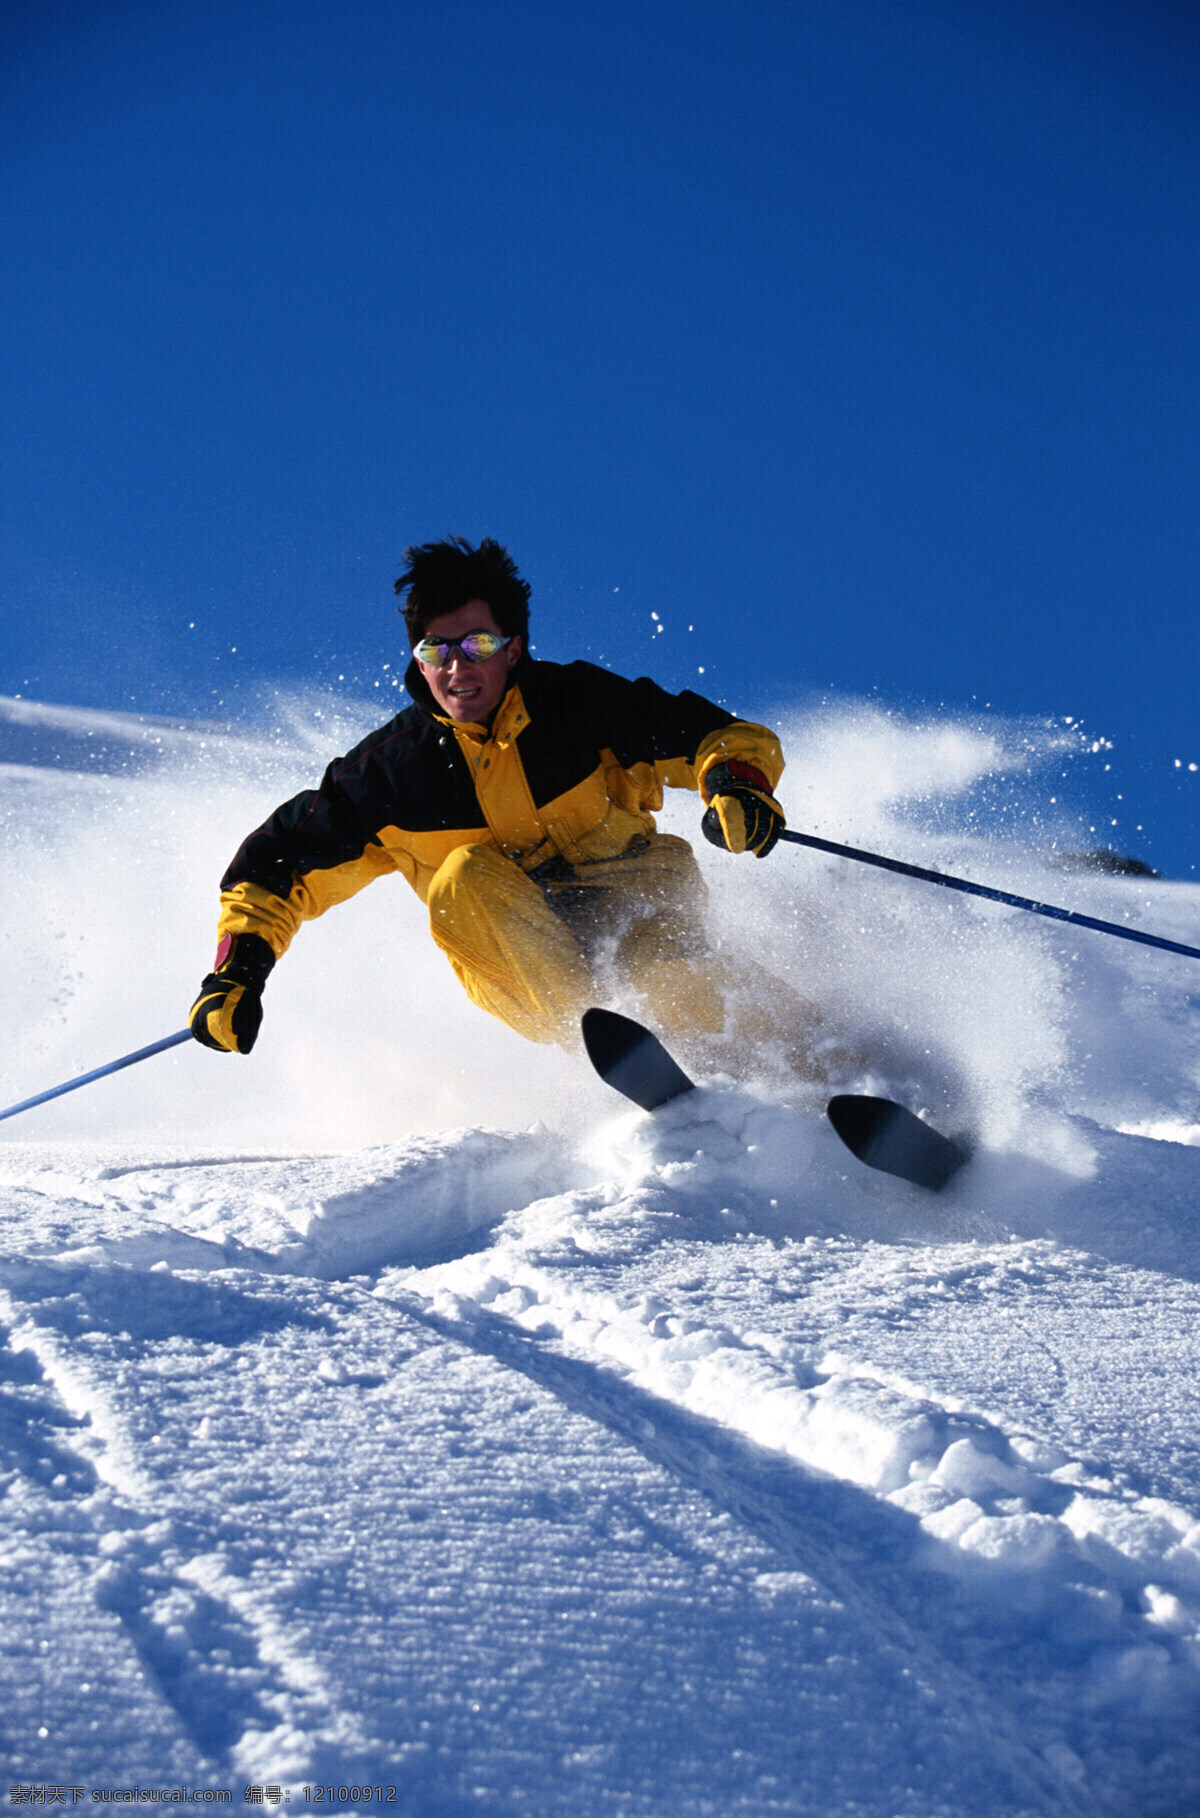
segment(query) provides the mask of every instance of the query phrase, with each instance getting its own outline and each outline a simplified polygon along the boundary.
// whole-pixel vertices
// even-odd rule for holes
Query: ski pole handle
[[[84,1086],[96,1080],[192,1039],[191,1028],[186,1028],[139,1050],[10,1107],[0,1112],[0,1121],[6,1119]]]
[[[869,864],[903,875],[940,885],[1074,925],[1200,959],[1200,949],[1154,935],[988,887],[942,873],[786,829],[780,833],[780,839]]]

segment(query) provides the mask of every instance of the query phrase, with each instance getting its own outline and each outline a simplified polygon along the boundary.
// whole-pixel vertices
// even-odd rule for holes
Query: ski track
[[[106,1387],[64,1347],[63,1338],[112,1334],[122,1343],[165,1341],[184,1309],[227,1324],[232,1313],[241,1339],[254,1329],[236,1295],[167,1276],[132,1296],[127,1273],[11,1264],[1,1298],[9,1372],[23,1387],[4,1410],[19,1481],[28,1494],[40,1489],[37,1529],[68,1533],[79,1605],[119,1624],[130,1650],[115,1650],[139,1684],[136,1746],[122,1760],[122,1774],[156,1779],[167,1773],[202,1785],[222,1763],[242,1772],[307,1773],[323,1743],[359,1744],[354,1726],[329,1706],[315,1668],[242,1577],[230,1571],[218,1547],[206,1548],[183,1500],[169,1495],[149,1461],[163,1440],[128,1403],[129,1378],[124,1370]],[[12,1776],[30,1775],[47,1751],[33,1740],[52,1736],[56,1775],[87,1773],[88,1748],[75,1762],[73,1724],[39,1707],[40,1722],[26,1727],[8,1765]],[[92,1687],[85,1669],[80,1689],[104,1701],[104,1686]],[[97,1646],[94,1661],[114,1653],[111,1639]],[[15,1711],[30,1700],[27,1686],[8,1708]],[[22,1560],[10,1557],[3,1563],[19,1570]]]
[[[610,1269],[574,1268],[566,1285],[560,1268],[531,1267],[518,1248],[388,1277],[379,1292],[421,1293],[444,1320],[470,1326],[497,1314],[540,1346],[589,1361],[595,1374],[633,1385],[654,1399],[836,1480],[859,1486],[908,1517],[892,1531],[848,1512],[843,1531],[862,1533],[852,1573],[859,1590],[887,1562],[892,1607],[908,1611],[946,1655],[963,1661],[1019,1719],[1023,1735],[1041,1737],[1043,1756],[1085,1780],[1084,1758],[1092,1763],[1091,1799],[1099,1803],[1105,1786],[1141,1784],[1144,1811],[1179,1783],[1198,1785],[1195,1745],[1161,1749],[1175,1724],[1200,1710],[1200,1524],[1191,1510],[1120,1481],[1102,1459],[1071,1457],[1058,1443],[836,1350],[818,1354],[775,1331],[713,1326],[692,1312],[702,1275],[682,1281],[680,1291],[621,1290]],[[1016,1258],[953,1250],[919,1266],[919,1287],[944,1298],[991,1275],[1001,1295],[1010,1276],[1036,1291],[1053,1290],[1058,1254],[1024,1245]],[[805,1269],[792,1287],[785,1258],[744,1262],[760,1282],[770,1272],[781,1298],[803,1293]],[[1021,1675],[1039,1670],[1055,1683],[1050,1709]],[[590,1247],[603,1223],[600,1206],[582,1207]],[[1076,1706],[1069,1738],[1056,1729],[1065,1703]],[[1160,1785],[1149,1785],[1148,1764],[1156,1756]],[[1010,1671],[1014,1649],[1025,1657],[1020,1674]],[[1065,1677],[1076,1682],[1064,1701]]]
[[[603,1502],[616,1469],[631,1481],[641,1545],[662,1548],[707,1610],[715,1578],[807,1626],[787,1629],[800,1691],[776,1717],[791,1738],[854,1719],[849,1691],[812,1693],[812,1623],[847,1631],[821,1667],[850,1662],[870,1716],[924,1737],[931,1773],[886,1795],[895,1813],[1122,1813],[1135,1787],[1145,1813],[1184,1813],[1199,1778],[1200,1556],[1195,1443],[1168,1404],[1159,1472],[1122,1457],[1122,1426],[1072,1353],[1073,1334],[1138,1302],[1169,1368],[1194,1370],[1195,1284],[1007,1230],[1003,1210],[847,1175],[833,1142],[788,1111],[727,1088],[693,1095],[664,1117],[621,1116],[580,1156],[549,1132],[474,1132],[326,1158],[98,1160],[85,1170],[14,1153],[6,1210],[27,1232],[35,1209],[46,1247],[0,1265],[14,1396],[38,1412],[7,1424],[15,1479],[70,1510],[69,1535],[51,1548],[87,1586],[91,1623],[117,1623],[154,1742],[143,1755],[202,1785],[232,1774],[282,1781],[398,1778],[413,1811],[454,1811],[469,1794],[449,1741],[450,1688],[422,1731],[398,1723],[395,1674],[346,1673],[338,1643],[356,1627],[371,1634],[399,1559],[351,1566],[364,1526],[377,1552],[375,1504],[396,1497],[413,1532],[446,1520],[450,1486],[415,1491],[411,1476],[446,1439],[444,1403],[414,1450],[412,1376],[438,1401],[446,1372],[462,1381],[446,1453],[469,1451],[493,1402],[485,1449],[502,1457],[508,1495],[528,1501],[508,1453],[515,1420],[560,1425],[570,1484],[551,1471],[547,1508],[590,1507],[576,1476],[581,1448],[595,1452]],[[849,1771],[831,1787],[825,1746],[819,1793],[794,1749],[763,1779],[764,1742],[743,1779],[652,1734],[653,1773],[574,1730],[559,1755],[576,1763],[555,1792],[523,1731],[548,1719],[507,1705],[503,1731],[469,1750],[485,1812],[601,1810],[617,1784],[632,1810],[656,1813],[669,1769],[673,1811],[854,1812],[867,1796]],[[334,1423],[339,1482],[319,1488],[321,1415],[347,1394],[363,1405],[367,1431]],[[566,1549],[601,1610],[611,1594],[594,1532]],[[784,1235],[803,1197],[838,1208],[821,1234]],[[233,1507],[223,1465],[204,1494],[206,1451],[232,1448],[239,1463]],[[1119,1163],[1136,1169],[1147,1139],[1101,1134]],[[590,1679],[633,1725],[636,1716],[589,1653]],[[419,1597],[462,1596],[437,1562]],[[863,1738],[856,1753],[878,1783],[879,1743]],[[545,1640],[541,1592],[520,1631]],[[544,1438],[522,1467],[545,1479]],[[497,1562],[511,1615],[513,1560]],[[1057,1203],[1063,1224],[1073,1219],[1070,1182]],[[33,1729],[72,1735],[62,1716]],[[914,1379],[913,1354],[939,1367]],[[447,1655],[464,1671],[461,1631]],[[747,1657],[743,1615],[733,1654]]]

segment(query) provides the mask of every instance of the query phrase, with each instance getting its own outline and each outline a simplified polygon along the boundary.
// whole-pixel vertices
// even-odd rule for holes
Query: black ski
[[[940,1191],[969,1159],[967,1151],[891,1100],[861,1095],[839,1094],[830,1101],[826,1111],[837,1134],[856,1157],[866,1165],[935,1192]],[[600,1008],[586,1010],[582,1020],[583,1041],[592,1065],[603,1080],[642,1109],[653,1110],[695,1087],[655,1035],[631,1018]]]
[[[826,1110],[835,1131],[854,1155],[866,1165],[935,1192],[942,1190],[970,1157],[968,1151],[959,1143],[930,1127],[903,1106],[887,1099],[863,1095],[839,1094],[831,1099]]]
[[[651,1032],[630,1018],[605,1009],[591,1008],[582,1015],[583,1042],[593,1066],[604,1081],[643,1109],[652,1110],[694,1088],[694,1084]]]

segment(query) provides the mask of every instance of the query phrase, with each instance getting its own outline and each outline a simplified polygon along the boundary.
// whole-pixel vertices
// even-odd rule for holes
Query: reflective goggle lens
[[[413,649],[418,660],[431,666],[438,667],[448,664],[454,651],[458,649],[470,662],[484,662],[507,646],[511,639],[486,631],[469,633],[460,639],[444,640],[424,638]]]

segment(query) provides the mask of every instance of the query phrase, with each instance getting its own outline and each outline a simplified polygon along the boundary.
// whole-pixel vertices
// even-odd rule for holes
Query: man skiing
[[[689,844],[654,827],[664,785],[700,791],[705,837],[733,853],[769,854],[785,824],[773,791],[784,766],[778,739],[764,726],[742,721],[692,692],[671,695],[646,678],[631,682],[584,661],[561,665],[532,658],[527,647],[529,588],[500,544],[449,539],[409,549],[397,586],[414,655],[404,681],[413,704],[329,767],[318,789],[296,795],[247,838],[222,879],[217,958],[189,1015],[194,1038],[213,1049],[249,1053],[260,1030],[264,982],[300,926],[379,877],[399,872],[428,906],[431,934],[473,1001],[531,1040],[575,1045],[582,1012],[603,994],[603,983],[640,994],[650,1020],[681,1037],[718,1035],[725,1027],[729,966],[717,967],[702,933],[705,886]],[[810,1030],[814,1013],[773,980],[769,992],[782,993]],[[778,994],[765,1022],[783,1034]]]

